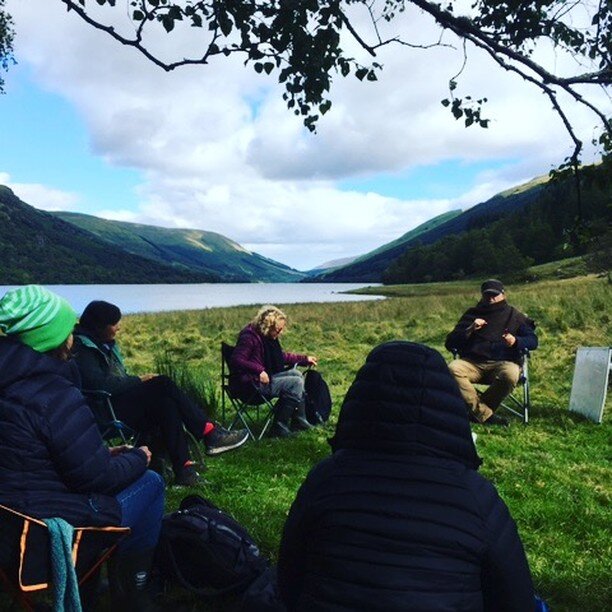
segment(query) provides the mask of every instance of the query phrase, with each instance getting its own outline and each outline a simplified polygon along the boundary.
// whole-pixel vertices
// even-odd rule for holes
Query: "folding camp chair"
[[[529,368],[530,351],[527,349],[522,349],[520,363],[520,372],[519,379],[513,393],[506,397],[499,406],[522,419],[524,424],[529,423],[530,397]],[[451,351],[454,359],[459,358],[458,350],[453,348]]]
[[[0,505],[0,579],[15,602],[19,603],[24,610],[35,610],[34,594],[49,590],[51,579],[51,570],[49,552],[50,545],[47,526],[43,521],[24,514],[6,506]],[[79,527],[74,529],[72,556],[80,589],[86,586],[87,582],[96,577],[102,565],[111,555],[120,541],[129,534],[130,529],[126,527],[110,526],[106,527]]]
[[[166,452],[157,436],[145,436],[117,418],[112,402],[112,396],[109,392],[102,390],[91,390],[85,389],[81,391],[86,398],[95,418],[104,441],[111,446],[118,444],[127,444],[133,446],[144,444],[150,446],[153,453],[153,459],[150,468],[161,474],[167,483],[173,478],[172,468],[167,460]],[[205,470],[205,447],[185,428],[191,458],[200,471]]]
[[[522,419],[525,425],[529,422],[530,398],[529,367],[530,351],[524,348],[521,352],[521,370],[517,386],[512,394],[506,397],[500,406]]]
[[[230,366],[232,353],[235,347],[222,341],[221,346],[221,375],[222,397],[222,421],[230,431],[240,422],[247,431],[252,440],[261,440],[271,425],[274,415],[274,406],[268,398],[264,397],[254,384],[250,392],[243,396],[236,395],[230,387],[231,370]],[[226,406],[234,412],[230,418],[226,419]]]
[[[138,437],[137,432],[122,421],[117,418],[112,404],[110,392],[102,390],[93,390],[83,389],[82,392],[86,399],[93,413],[101,433],[103,439],[110,444],[117,443],[135,445]]]

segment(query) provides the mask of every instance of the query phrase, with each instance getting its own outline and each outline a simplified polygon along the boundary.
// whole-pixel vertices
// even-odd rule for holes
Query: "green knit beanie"
[[[65,341],[73,330],[78,316],[66,300],[39,285],[27,285],[7,292],[0,301],[0,329],[8,335],[14,335],[22,342],[39,352],[45,352],[58,347]]]

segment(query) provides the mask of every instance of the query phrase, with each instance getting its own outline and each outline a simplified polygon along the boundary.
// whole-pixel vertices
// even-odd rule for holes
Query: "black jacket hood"
[[[12,385],[39,375],[56,374],[66,379],[77,386],[80,386],[80,376],[75,363],[71,361],[61,361],[43,353],[38,352],[14,338],[8,337],[0,337],[0,394],[6,389]]]
[[[383,343],[371,351],[348,391],[341,409],[335,435],[331,440],[332,450],[355,449],[396,454],[432,456],[458,461],[470,468],[477,469],[481,462],[476,452],[469,425],[467,408],[454,379],[441,355],[427,346],[405,341]]]

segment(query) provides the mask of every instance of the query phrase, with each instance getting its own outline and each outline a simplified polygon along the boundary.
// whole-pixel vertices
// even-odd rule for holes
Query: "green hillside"
[[[429,220],[404,234],[400,237],[357,258],[347,265],[327,270],[310,278],[311,282],[379,282],[385,269],[406,250],[409,244],[417,240],[422,236],[432,231],[436,228],[461,214],[461,210],[455,210],[440,215]]]
[[[383,273],[383,282],[390,284],[453,280],[476,275],[501,276],[518,279],[533,279],[529,270],[532,265],[544,264],[564,258],[589,254],[587,263],[592,270],[603,271],[610,268],[610,216],[612,197],[612,166],[609,162],[582,168],[580,172],[580,192],[576,190],[574,176],[567,176],[558,180],[533,184],[498,195],[494,200],[513,204],[500,214],[492,208],[493,200],[472,210],[479,214],[459,232],[448,232],[422,244],[414,244]]]
[[[119,283],[181,283],[218,281],[218,275],[166,265],[128,253],[69,223],[49,213],[38,210],[20,200],[8,187],[0,186],[0,284],[20,284],[35,283],[56,284]]]
[[[198,273],[218,275],[224,282],[290,282],[299,281],[304,274],[277,262],[247,250],[237,243],[217,233],[190,229],[172,229],[140,224],[102,219],[89,215],[67,212],[56,212],[57,217],[96,235],[101,239],[134,254],[165,264],[180,265]]]
[[[535,178],[527,183],[511,188],[463,212],[455,211],[435,218],[398,239],[356,259],[350,264],[314,277],[314,281],[407,283],[452,280],[475,274],[499,274],[525,271],[529,266],[585,253],[598,238],[610,233],[610,204],[612,197],[611,163],[603,163],[582,168],[580,174],[580,199],[577,194],[574,178],[570,175],[551,182],[548,176]]]

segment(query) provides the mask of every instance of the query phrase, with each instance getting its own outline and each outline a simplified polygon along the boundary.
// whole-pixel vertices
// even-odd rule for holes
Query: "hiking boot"
[[[207,455],[217,455],[237,448],[244,444],[248,439],[249,435],[247,429],[229,431],[219,425],[215,425],[214,429],[204,437],[204,441]]]
[[[306,418],[299,416],[294,416],[291,421],[290,430],[294,432],[306,431],[314,427],[308,422]]]
[[[285,438],[292,437],[293,435],[292,431],[284,424],[276,420],[272,425],[269,431],[269,437],[274,438]]]
[[[509,421],[505,418],[495,414],[492,414],[486,421],[482,422],[482,425],[489,426],[497,426],[508,427]]]
[[[176,475],[174,481],[174,485],[177,486],[193,487],[197,486],[201,483],[199,475],[195,468],[195,464],[191,464],[183,467],[180,473]]]

